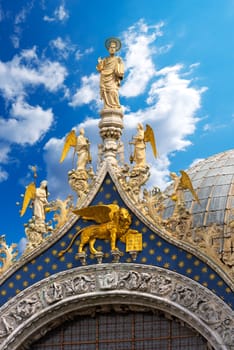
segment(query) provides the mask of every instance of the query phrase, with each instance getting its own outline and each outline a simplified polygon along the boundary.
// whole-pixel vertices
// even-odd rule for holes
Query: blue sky
[[[49,200],[59,198],[63,199],[72,192],[67,183],[67,173],[72,167],[71,154],[61,166],[59,162],[65,135],[74,127],[77,131],[82,124],[91,143],[91,151],[94,159],[100,139],[97,126],[102,105],[99,96],[99,77],[96,70],[97,58],[108,55],[104,46],[105,39],[112,36],[119,37],[123,43],[119,55],[124,59],[125,75],[120,91],[120,98],[124,111],[124,131],[122,139],[125,143],[126,162],[130,154],[128,143],[136,132],[136,122],[148,123],[153,127],[160,158],[156,160],[152,158],[152,153],[148,146],[147,160],[151,167],[149,186],[156,185],[164,189],[168,181],[168,172],[188,168],[199,159],[233,148],[234,116],[233,88],[234,74],[234,0],[120,0],[110,5],[110,1],[44,0],[0,1],[0,171],[1,211],[0,234],[5,234],[7,243],[17,242],[25,243],[24,224],[32,214],[29,208],[23,218],[19,216],[19,207],[15,202],[22,202],[21,196],[27,184],[33,180],[32,165],[38,165],[38,183],[47,178],[50,195]]]

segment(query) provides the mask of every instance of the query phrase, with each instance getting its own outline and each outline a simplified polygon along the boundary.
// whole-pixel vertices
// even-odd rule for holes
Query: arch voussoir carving
[[[63,315],[63,320],[73,314],[91,314],[98,305],[106,305],[111,304],[116,305],[123,304],[141,308],[158,309],[182,319],[195,329],[217,350],[231,350],[233,344],[234,324],[233,311],[220,299],[204,287],[188,278],[168,270],[156,267],[136,264],[103,264],[76,268],[68,271],[61,272],[34,285],[13,298],[0,309],[0,350],[10,349],[16,350],[29,348],[31,343],[61,322],[61,315]]]

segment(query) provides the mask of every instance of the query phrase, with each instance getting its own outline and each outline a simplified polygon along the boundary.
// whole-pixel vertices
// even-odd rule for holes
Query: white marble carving
[[[234,321],[232,310],[220,299],[214,294],[197,283],[183,276],[167,270],[151,266],[132,264],[115,264],[97,265],[81,267],[57,274],[36,284],[13,298],[0,309],[0,350],[9,349],[13,350],[26,349],[26,345],[38,338],[38,332],[43,332],[45,327],[51,330],[51,322],[65,317],[69,317],[69,313],[84,313],[98,305],[121,304],[144,307],[152,309],[159,309],[182,319],[202,334],[215,349],[231,350],[233,343]]]

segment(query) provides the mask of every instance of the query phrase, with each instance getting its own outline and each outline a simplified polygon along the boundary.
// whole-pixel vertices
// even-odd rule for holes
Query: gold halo
[[[121,41],[117,38],[113,37],[109,37],[111,38],[106,39],[105,44],[106,49],[108,50],[111,42],[115,42],[116,46],[116,51],[119,51],[121,47]]]

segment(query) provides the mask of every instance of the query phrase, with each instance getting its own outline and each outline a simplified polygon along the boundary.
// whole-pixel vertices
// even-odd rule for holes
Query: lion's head
[[[131,225],[132,219],[130,214],[127,209],[123,208],[120,208],[119,213],[119,225],[122,229],[123,227],[127,228]]]

